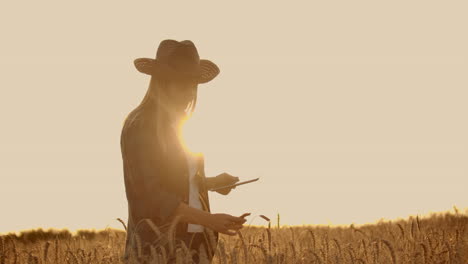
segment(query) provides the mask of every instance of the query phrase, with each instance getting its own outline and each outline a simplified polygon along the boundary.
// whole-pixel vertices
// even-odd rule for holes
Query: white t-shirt
[[[186,152],[187,159],[189,171],[189,184],[190,182],[189,191],[189,206],[195,208],[202,210],[203,210],[202,203],[201,205],[199,194],[199,189],[195,179],[195,175],[197,170],[197,161],[195,157],[190,154],[191,153]],[[188,224],[188,232],[203,232],[204,228],[202,225],[192,224]]]

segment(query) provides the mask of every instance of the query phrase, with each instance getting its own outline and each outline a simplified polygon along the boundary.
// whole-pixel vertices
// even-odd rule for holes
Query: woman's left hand
[[[215,184],[214,188],[216,188],[228,185],[234,184],[239,181],[239,178],[231,175],[227,173],[223,173],[218,175],[215,177]],[[215,191],[221,194],[225,195],[229,194],[231,190],[236,188],[235,186],[230,188],[225,188]]]

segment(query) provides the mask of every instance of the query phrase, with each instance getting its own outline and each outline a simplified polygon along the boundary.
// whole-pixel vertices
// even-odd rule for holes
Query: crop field
[[[268,222],[268,226],[246,226],[235,236],[221,235],[212,263],[350,263],[358,264],[367,263],[377,264],[382,263],[455,263],[464,264],[468,263],[468,214],[454,213],[440,213],[425,217],[411,217],[403,220],[391,221],[381,221],[369,225],[340,227],[318,226],[281,226]],[[71,263],[75,264],[94,263],[122,263],[126,235],[125,230],[112,229],[98,230],[79,230],[73,234],[66,230],[47,230],[37,229],[14,234],[13,233],[2,235],[0,241],[0,264],[27,263]],[[154,251],[149,261],[144,260],[135,253],[131,263],[166,263],[169,252]],[[176,258],[176,263],[190,263],[190,251],[183,247],[173,247],[173,254]]]

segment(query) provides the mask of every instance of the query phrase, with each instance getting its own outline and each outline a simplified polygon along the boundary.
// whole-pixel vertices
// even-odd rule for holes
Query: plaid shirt
[[[136,233],[142,243],[152,243],[156,237],[154,231],[143,219],[149,219],[163,232],[167,230],[175,210],[181,201],[188,204],[189,190],[188,165],[181,145],[175,136],[169,139],[168,146],[174,148],[171,155],[162,155],[156,139],[156,123],[154,119],[144,115],[136,109],[126,119],[122,130],[120,143],[121,147],[126,195],[128,203],[128,218],[126,245],[124,257],[128,257],[130,250],[137,248],[135,237]],[[201,203],[206,211],[210,211],[208,193],[205,182],[204,163],[204,156],[200,153],[196,155],[197,163],[196,177],[199,187]],[[179,222],[176,228],[176,236],[181,238],[187,234],[187,223]],[[217,241],[218,233],[214,232]]]

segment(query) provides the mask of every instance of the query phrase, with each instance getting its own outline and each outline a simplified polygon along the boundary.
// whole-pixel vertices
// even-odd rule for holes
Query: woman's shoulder
[[[154,131],[154,127],[155,125],[150,118],[141,111],[141,109],[134,109],[125,119],[122,131],[122,138],[126,138],[130,137],[134,139],[137,139],[151,134],[151,131]]]

